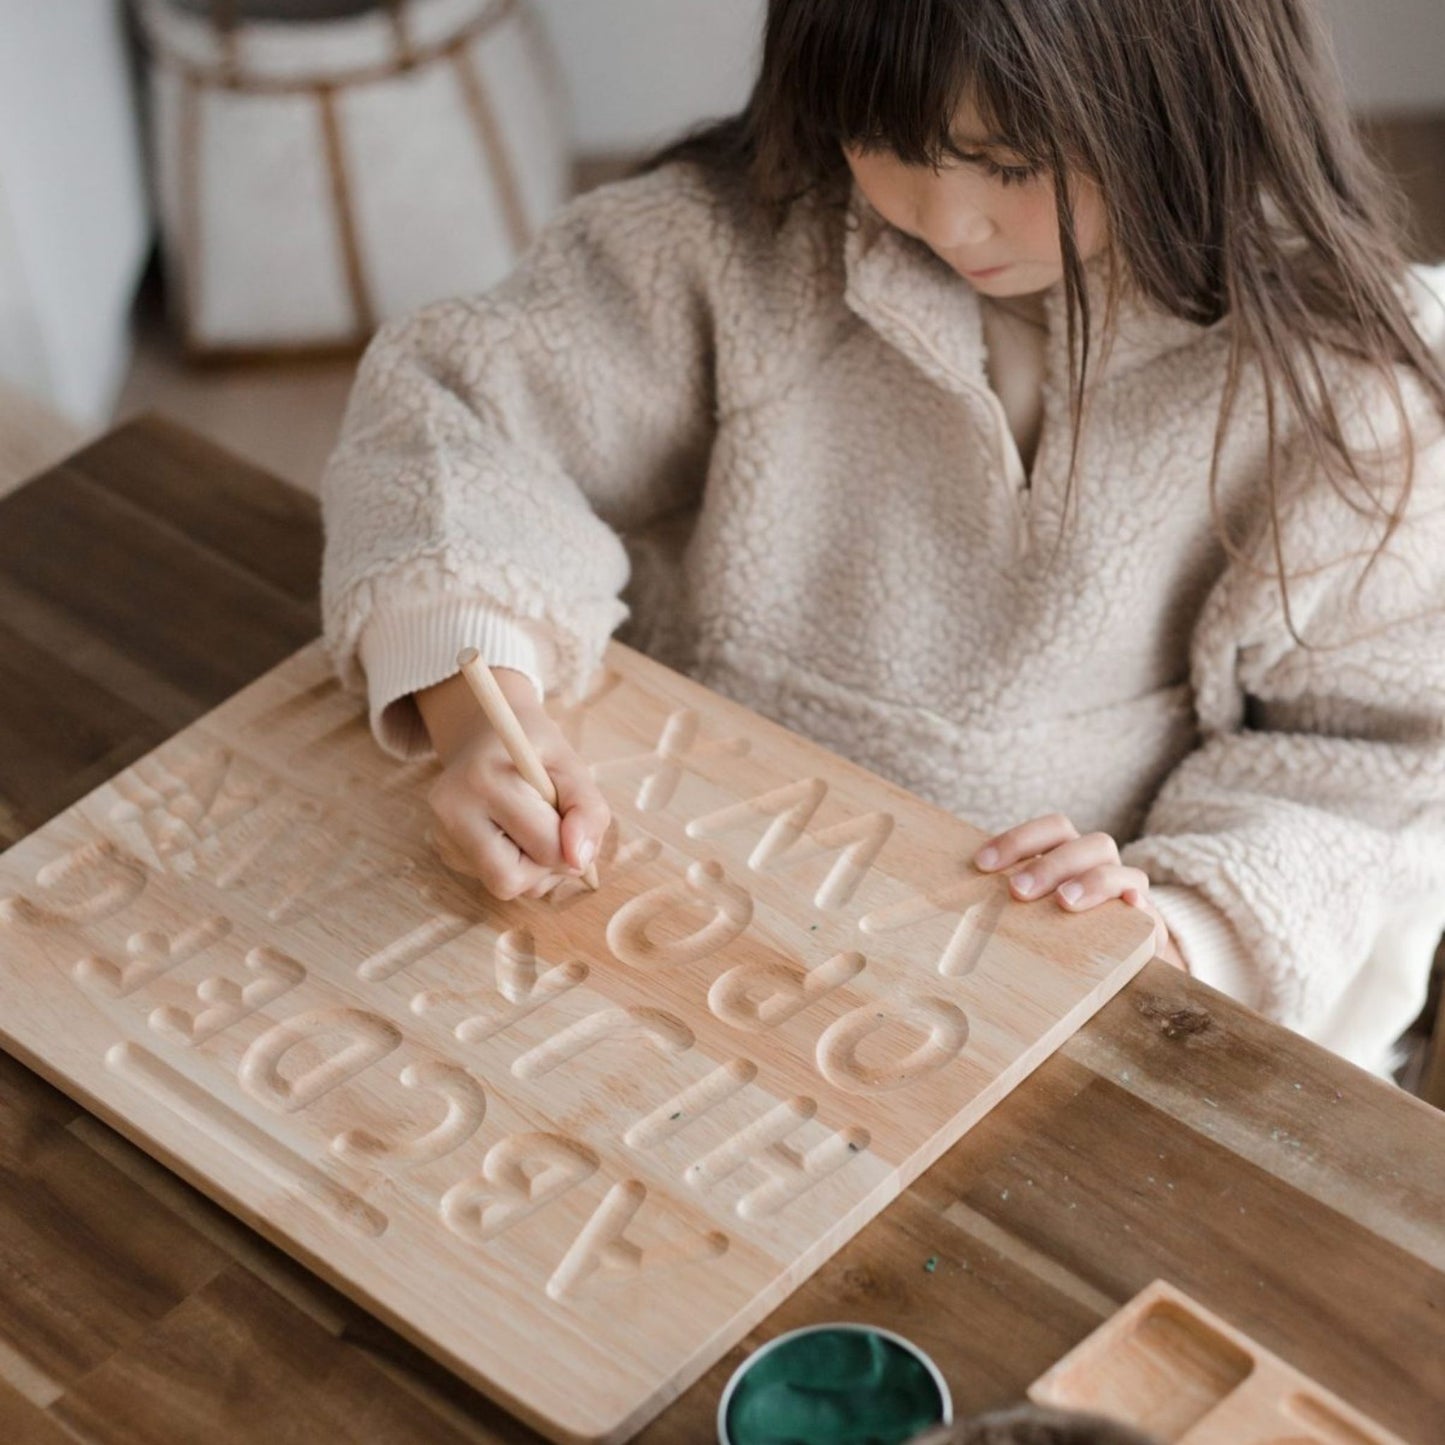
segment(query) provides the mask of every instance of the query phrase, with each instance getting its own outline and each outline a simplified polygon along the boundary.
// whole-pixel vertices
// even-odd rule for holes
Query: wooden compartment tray
[[[1167,1282],[1157,1279],[1035,1382],[1028,1394],[1038,1404],[1100,1413],[1136,1427],[1168,1445],[1389,1445],[1405,1443]]]
[[[501,904],[439,862],[427,838],[430,762],[399,767],[374,746],[359,701],[338,689],[319,643],[300,652],[0,856],[0,1041],[18,1057],[536,1428],[558,1440],[622,1440],[689,1385],[1116,992],[1151,953],[1149,920],[1119,903],[1071,917],[1050,900],[1022,905],[966,862],[981,835],[964,822],[615,642],[587,698],[549,709],[594,770],[616,816],[600,857],[601,891],[566,883],[547,900]]]

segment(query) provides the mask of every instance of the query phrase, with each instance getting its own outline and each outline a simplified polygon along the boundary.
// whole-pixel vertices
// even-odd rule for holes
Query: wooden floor
[[[0,383],[0,496],[5,495],[22,482],[46,470],[92,438],[91,431],[11,387]]]

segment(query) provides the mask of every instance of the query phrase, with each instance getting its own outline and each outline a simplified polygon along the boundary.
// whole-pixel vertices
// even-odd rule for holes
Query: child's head
[[[1107,236],[1127,276],[1169,312],[1207,323],[1229,312],[1251,267],[1275,253],[1283,227],[1323,246],[1344,246],[1348,221],[1380,220],[1381,185],[1353,135],[1333,61],[1310,0],[769,0],[761,71],[746,113],[753,185],[768,199],[785,200],[852,173],[909,190],[888,218],[905,230],[926,231],[927,203],[950,194],[957,204],[934,249],[989,263],[985,232],[992,213],[1011,214],[1053,201],[1061,265],[1045,286],[1069,271]],[[978,289],[1022,289],[1033,275],[1018,278]]]
[[[983,294],[1001,297],[1035,293],[1057,284],[1063,276],[1064,262],[1056,194],[1042,165],[1021,155],[1009,138],[995,134],[971,100],[964,98],[955,111],[946,154],[933,164],[910,164],[887,142],[862,138],[847,141],[842,151],[858,188],[887,222],[919,239]],[[1074,172],[1069,189],[1072,229],[1081,261],[1091,259],[1108,241],[1100,188],[1085,174]]]
[[[745,192],[779,218],[803,194],[841,196],[851,175],[887,221],[920,237],[982,293],[1006,297],[1062,283],[1068,320],[1075,455],[1083,424],[1094,333],[1108,334],[1118,298],[1126,287],[1169,314],[1204,326],[1228,319],[1231,348],[1218,431],[1224,437],[1245,366],[1258,363],[1282,418],[1293,413],[1332,485],[1384,492],[1346,445],[1331,396],[1314,385],[1324,350],[1345,351],[1377,366],[1404,417],[1394,366],[1413,367],[1445,413],[1445,377],[1405,311],[1397,201],[1358,141],[1312,0],[769,0],[761,70],[745,111],[666,150],[654,162],[684,158],[745,182]],[[1107,282],[1103,320],[1093,316],[1084,264],[1101,251]],[[1384,546],[1408,503],[1407,484],[1380,543]]]

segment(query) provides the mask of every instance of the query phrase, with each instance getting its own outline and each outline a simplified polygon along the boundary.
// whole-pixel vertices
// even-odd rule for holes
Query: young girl
[[[639,176],[581,197],[552,223],[504,285],[385,326],[368,351],[324,486],[326,633],[342,680],[367,691],[379,744],[402,760],[435,751],[445,768],[430,797],[447,851],[499,898],[537,897],[586,864],[609,824],[609,808],[540,700],[580,694],[619,623],[622,640],[991,831],[975,866],[1010,869],[1013,895],[1081,912],[1117,896],[1152,914],[1162,955],[1263,1012],[1377,1069],[1419,1007],[1445,912],[1445,377],[1420,335],[1425,319],[1305,0],[770,0],[760,79],[744,112],[668,150]],[[560,815],[521,780],[455,670],[465,644],[492,663],[558,787]]]

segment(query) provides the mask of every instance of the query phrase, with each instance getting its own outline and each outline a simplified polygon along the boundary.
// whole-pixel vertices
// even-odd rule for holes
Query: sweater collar
[[[844,243],[845,302],[853,312],[897,348],[937,384],[954,392],[987,384],[980,294],[925,245],[886,222],[853,182],[849,196]],[[1143,367],[1215,330],[1173,316],[1128,290],[1120,300],[1113,344],[1090,372],[1095,378],[1115,377]],[[1042,293],[1048,328],[1048,375],[1067,377],[1067,316],[1063,284],[1059,283]],[[1085,264],[1085,278],[1096,328],[1105,310],[1106,272],[1102,257]]]

